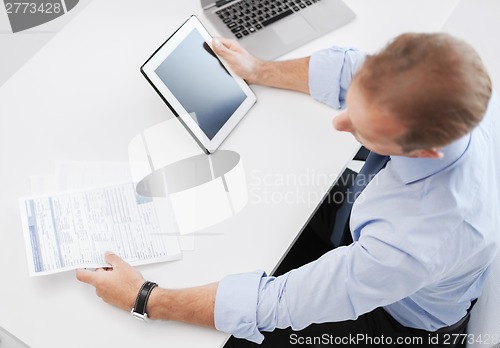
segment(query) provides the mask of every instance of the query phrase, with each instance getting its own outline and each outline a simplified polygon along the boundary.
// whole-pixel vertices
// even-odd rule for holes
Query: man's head
[[[491,94],[491,81],[477,53],[466,43],[445,34],[403,34],[392,41],[389,45],[376,55],[368,56],[363,66],[354,78],[347,95],[347,111],[336,118],[334,122],[336,129],[350,132],[367,148],[380,154],[437,158],[441,156],[439,149],[467,134],[480,122],[486,110]]]

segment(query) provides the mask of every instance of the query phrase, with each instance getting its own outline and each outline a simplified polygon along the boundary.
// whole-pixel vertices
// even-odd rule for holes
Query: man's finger
[[[218,37],[214,37],[212,41],[212,47],[216,53],[223,56],[224,55],[236,53],[240,51],[241,51],[241,46],[238,45],[238,43],[231,39],[222,38]]]
[[[225,53],[225,47],[219,38],[214,38],[212,41],[212,48],[217,54],[222,55]]]
[[[78,269],[76,272],[76,276],[79,281],[93,285],[93,284],[95,280],[95,272],[85,269]]]
[[[117,255],[112,252],[106,252],[105,255],[105,261],[113,267],[115,267],[125,262]]]
[[[225,47],[231,50],[236,49],[237,45],[238,46],[237,42],[233,39],[223,38],[221,37],[216,39],[223,43],[221,44]]]

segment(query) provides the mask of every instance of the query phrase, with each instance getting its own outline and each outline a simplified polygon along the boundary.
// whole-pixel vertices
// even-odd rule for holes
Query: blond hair
[[[406,129],[406,133],[396,140],[406,152],[417,149],[439,148],[445,146],[469,132],[481,121],[486,111],[491,94],[491,80],[479,56],[470,45],[447,34],[438,33],[436,34],[403,34],[396,38],[377,54],[368,56],[363,66],[353,80],[360,88],[368,102],[375,107],[385,111],[399,121]]]

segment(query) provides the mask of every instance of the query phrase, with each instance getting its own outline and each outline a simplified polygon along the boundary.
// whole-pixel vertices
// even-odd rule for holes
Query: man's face
[[[380,110],[374,108],[370,108],[358,87],[354,83],[348,91],[346,98],[347,110],[336,117],[333,121],[334,128],[340,131],[350,132],[358,141],[368,149],[382,155],[401,155],[415,157],[410,153],[404,153],[403,148],[395,141],[405,133],[405,128],[393,117],[384,113]]]

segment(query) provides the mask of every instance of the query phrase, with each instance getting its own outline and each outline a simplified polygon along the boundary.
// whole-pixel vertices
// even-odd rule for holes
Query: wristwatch
[[[131,311],[131,315],[136,318],[140,320],[145,321],[149,318],[146,312],[147,303],[150,295],[152,291],[157,285],[156,283],[149,281],[145,281],[145,282],[140,289],[137,296],[135,304]]]

